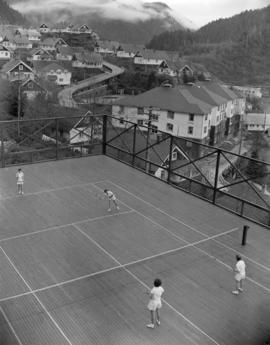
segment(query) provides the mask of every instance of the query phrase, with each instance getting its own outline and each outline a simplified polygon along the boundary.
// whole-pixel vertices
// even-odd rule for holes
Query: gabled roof
[[[62,55],[71,55],[71,57],[74,53],[74,51],[72,47],[68,46],[63,46],[59,45],[61,46],[57,47],[57,52]]]
[[[143,59],[149,59],[164,60],[177,61],[175,60],[179,59],[179,53],[175,52],[171,52],[162,50],[143,49],[136,54],[136,56],[141,57],[145,58]]]
[[[5,73],[7,73],[11,71],[19,65],[22,64],[30,71],[33,72],[33,69],[31,67],[21,60],[11,60],[9,61],[5,64],[2,66],[2,70],[1,71]]]
[[[165,87],[157,87],[139,95],[132,97],[124,98],[117,101],[113,104],[134,107],[148,107],[152,106],[164,110],[168,110],[179,113],[191,113],[199,115],[203,115],[209,112],[212,106],[203,104],[203,102],[196,101],[190,97],[186,97],[186,95],[182,94],[179,88]]]
[[[49,51],[44,49],[40,47],[35,47],[37,48],[33,48],[30,52],[31,57],[32,56],[38,54],[40,52],[41,52],[51,57],[53,57],[53,56]]]
[[[30,81],[31,82],[35,84],[45,91],[48,92],[48,90],[42,85],[41,84],[37,78],[33,79],[29,78],[27,79],[23,82],[21,86],[22,86],[22,87],[27,85]]]
[[[0,45],[0,51],[9,51],[9,49],[1,44]]]
[[[49,27],[45,24],[41,24],[40,28],[47,28]]]
[[[61,38],[50,37],[48,38],[47,38],[40,42],[40,45],[43,45],[55,47],[59,41],[60,41],[66,45],[68,44]]]
[[[239,98],[233,91],[218,83],[214,82],[199,82],[196,84],[202,87],[209,91],[219,95],[220,96],[226,99],[227,101],[232,100]]]
[[[116,51],[120,44],[118,41],[111,41],[105,40],[103,41],[99,41],[97,45],[97,46],[101,48],[106,49],[113,51]]]
[[[134,54],[139,52],[144,49],[145,49],[144,45],[136,44],[120,43],[117,50],[119,51],[123,51],[129,53],[134,53]]]
[[[64,72],[66,70],[68,70],[59,64],[55,62],[52,62],[43,67],[40,71],[44,73],[52,71],[55,71],[60,70]]]
[[[72,67],[71,61],[62,61],[56,60],[46,61],[38,60],[34,60],[33,62],[32,60],[34,70],[35,70],[38,72],[43,72],[44,67],[46,69],[48,65],[50,65],[54,63],[66,70],[71,71]]]
[[[98,64],[102,63],[103,59],[101,55],[100,54],[85,52],[81,52],[77,53],[77,51],[74,55],[76,59],[77,60],[87,64],[91,64],[95,63]]]
[[[217,94],[206,89],[201,87],[196,84],[189,86],[185,85],[181,86],[181,90],[192,95],[192,97],[194,97],[204,102],[213,106],[218,106],[222,104],[227,103],[227,100]]]

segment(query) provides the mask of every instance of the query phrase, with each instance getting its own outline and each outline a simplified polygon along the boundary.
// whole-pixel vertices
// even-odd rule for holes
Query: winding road
[[[103,66],[110,70],[112,72],[108,72],[102,73],[86,79],[80,82],[69,87],[65,88],[58,93],[59,104],[66,107],[77,108],[78,106],[77,102],[73,99],[73,94],[78,91],[81,90],[89,88],[89,87],[94,85],[99,84],[107,80],[115,77],[123,73],[124,69],[104,61],[103,62]]]

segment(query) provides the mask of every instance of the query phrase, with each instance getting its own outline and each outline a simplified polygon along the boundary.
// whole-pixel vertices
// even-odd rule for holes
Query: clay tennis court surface
[[[246,221],[105,156],[100,156],[23,166],[25,177],[25,193],[22,197],[16,194],[16,167],[0,169],[0,257],[1,261],[0,278],[0,345],[90,345],[186,345],[195,344],[260,345],[270,338],[270,234],[269,230]],[[161,325],[153,330],[145,328],[150,319],[147,310],[148,297],[145,292],[157,277],[162,279],[165,291],[161,316]],[[236,297],[231,292],[234,288],[233,270],[236,253],[240,253],[247,264],[247,278],[244,285],[245,291]],[[107,212],[107,201],[98,199],[104,188],[112,190],[119,200],[120,211]],[[246,246],[241,246],[242,230],[244,224],[250,225]]]

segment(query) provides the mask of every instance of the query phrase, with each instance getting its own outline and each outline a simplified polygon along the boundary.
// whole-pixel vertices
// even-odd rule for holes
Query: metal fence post
[[[170,141],[169,154],[169,158],[168,171],[167,182],[170,183],[171,171],[172,156],[173,146],[173,137],[174,136],[170,135]]]
[[[56,122],[55,126],[56,130],[56,160],[60,159],[59,158],[58,152],[58,148],[59,132],[59,123],[57,118],[56,117]]]
[[[103,130],[102,147],[102,154],[105,155],[106,155],[106,149],[107,143],[106,145],[107,139],[107,115],[103,115]]]
[[[213,199],[212,201],[214,205],[216,202],[216,197],[218,181],[219,170],[220,160],[220,150],[218,150],[217,153],[217,157],[215,173],[214,188]]]
[[[136,136],[137,128],[137,124],[134,125],[133,138],[133,146],[132,161],[132,166],[134,166],[135,162],[136,145]]]
[[[4,145],[4,129],[2,124],[1,129],[1,166],[4,167],[5,167],[5,160]]]

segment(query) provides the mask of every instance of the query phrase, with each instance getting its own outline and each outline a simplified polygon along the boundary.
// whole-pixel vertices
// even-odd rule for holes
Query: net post
[[[135,163],[136,147],[136,138],[137,128],[137,124],[134,125],[133,136],[133,146],[132,161],[132,165],[133,167]]]
[[[103,130],[102,147],[102,154],[105,155],[106,155],[106,150],[107,134],[107,115],[103,115]]]
[[[174,136],[170,135],[170,140],[169,155],[168,173],[167,178],[167,183],[170,183],[171,171],[172,166],[171,162],[172,164],[172,160],[173,144],[173,137]]]
[[[249,227],[248,225],[244,225],[243,228],[242,241],[241,245],[242,243],[242,246],[246,245],[247,233],[247,232],[249,228]]]
[[[215,204],[216,202],[216,197],[218,181],[219,168],[220,162],[220,150],[217,150],[217,156],[216,165],[215,174],[214,189],[212,203]]]
[[[1,125],[1,164],[2,168],[5,167],[5,159],[4,144],[4,125]]]

